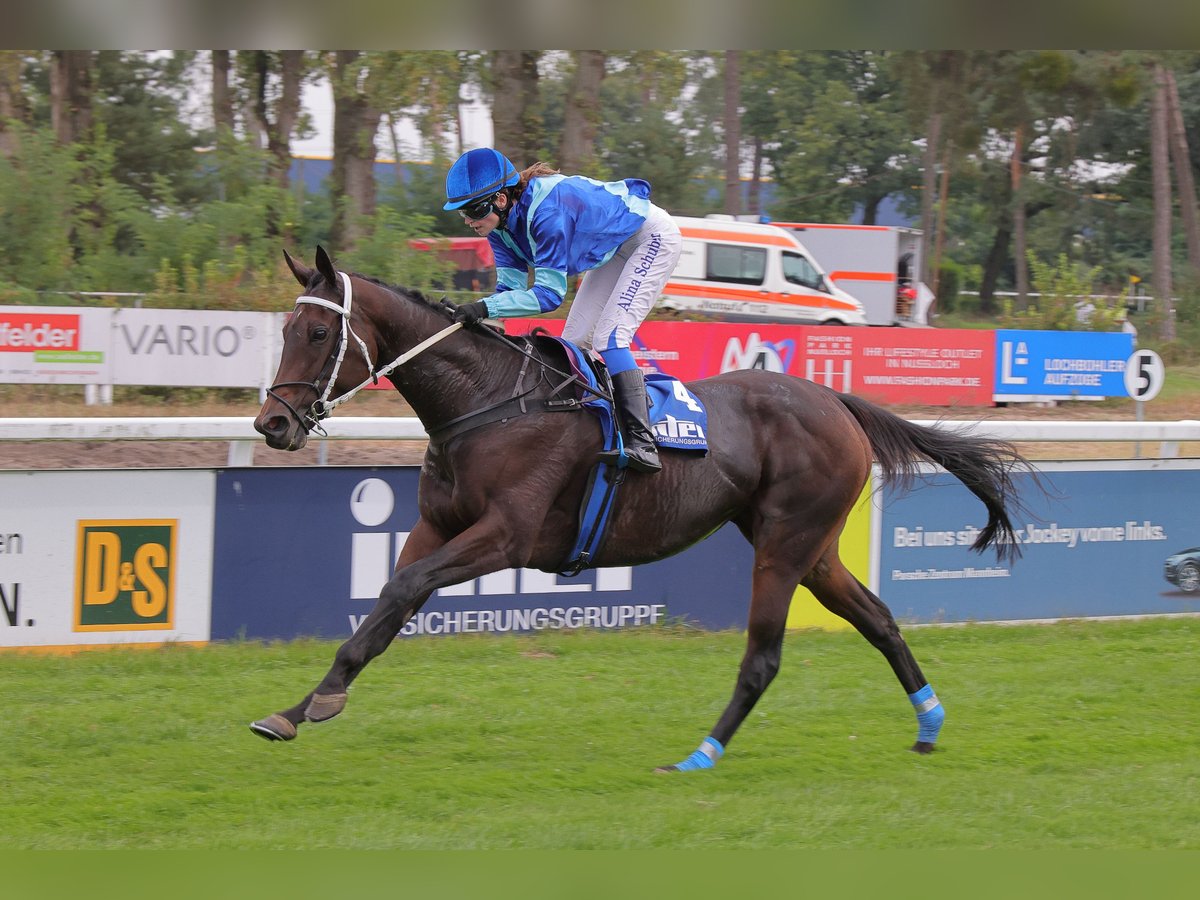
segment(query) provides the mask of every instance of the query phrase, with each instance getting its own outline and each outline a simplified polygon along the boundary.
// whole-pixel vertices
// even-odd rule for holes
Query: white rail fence
[[[31,417],[23,418],[0,418],[0,441],[224,441],[229,443],[228,466],[253,466],[254,448],[264,439],[254,430],[251,417],[107,417],[51,418]],[[911,420],[921,425],[968,430],[975,435],[1020,442],[1135,442],[1138,446],[1135,456],[1140,456],[1140,443],[1159,443],[1159,458],[1177,458],[1181,441],[1200,441],[1200,420],[1160,421],[924,420]],[[427,440],[427,434],[419,420],[411,417],[344,417],[323,422],[328,436],[319,438],[319,462],[326,463],[327,441],[353,440],[360,441]]]

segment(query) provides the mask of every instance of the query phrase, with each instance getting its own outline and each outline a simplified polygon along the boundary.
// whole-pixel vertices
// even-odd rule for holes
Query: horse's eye
[[[314,342],[319,342],[325,340],[328,335],[327,329],[322,327],[317,327],[311,334],[311,340]]]

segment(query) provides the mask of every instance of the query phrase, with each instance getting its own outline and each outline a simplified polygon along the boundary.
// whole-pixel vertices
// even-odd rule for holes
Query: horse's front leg
[[[788,610],[798,577],[796,570],[788,565],[776,567],[760,552],[756,557],[752,596],[747,633],[747,647],[741,663],[733,695],[712,731],[689,757],[673,765],[659,767],[654,771],[662,773],[712,768],[723,754],[733,736],[779,671]]]
[[[490,523],[482,521],[448,542],[423,520],[419,520],[407,539],[391,579],[385,586],[375,607],[351,637],[338,648],[333,665],[315,690],[294,706],[251,724],[251,731],[270,740],[292,740],[302,721],[326,721],[341,712],[346,703],[348,687],[367,664],[386,649],[406,622],[416,614],[434,590],[499,570],[509,565],[499,516]]]

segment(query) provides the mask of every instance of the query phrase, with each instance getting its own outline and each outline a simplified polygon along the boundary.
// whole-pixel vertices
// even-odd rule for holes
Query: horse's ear
[[[340,286],[338,278],[332,262],[330,258],[322,246],[318,245],[316,252],[316,264],[317,270],[326,280],[330,285],[336,289]]]
[[[296,261],[284,248],[283,253],[287,265],[302,287],[306,287],[314,274],[314,270]]]

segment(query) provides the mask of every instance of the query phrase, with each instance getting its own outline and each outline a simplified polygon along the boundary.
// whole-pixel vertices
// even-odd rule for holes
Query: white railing
[[[54,418],[29,417],[25,418],[0,418],[0,441],[86,441],[109,440],[142,441],[229,441],[229,466],[252,466],[254,447],[264,439],[254,430],[251,417],[110,417]],[[919,424],[935,427],[970,430],[971,434],[1019,442],[1158,442],[1162,459],[1178,456],[1180,441],[1200,441],[1200,420],[1164,421],[1051,421],[1027,420],[911,420]],[[340,417],[322,423],[328,434],[312,440],[426,440],[428,435],[418,419],[410,417]]]

